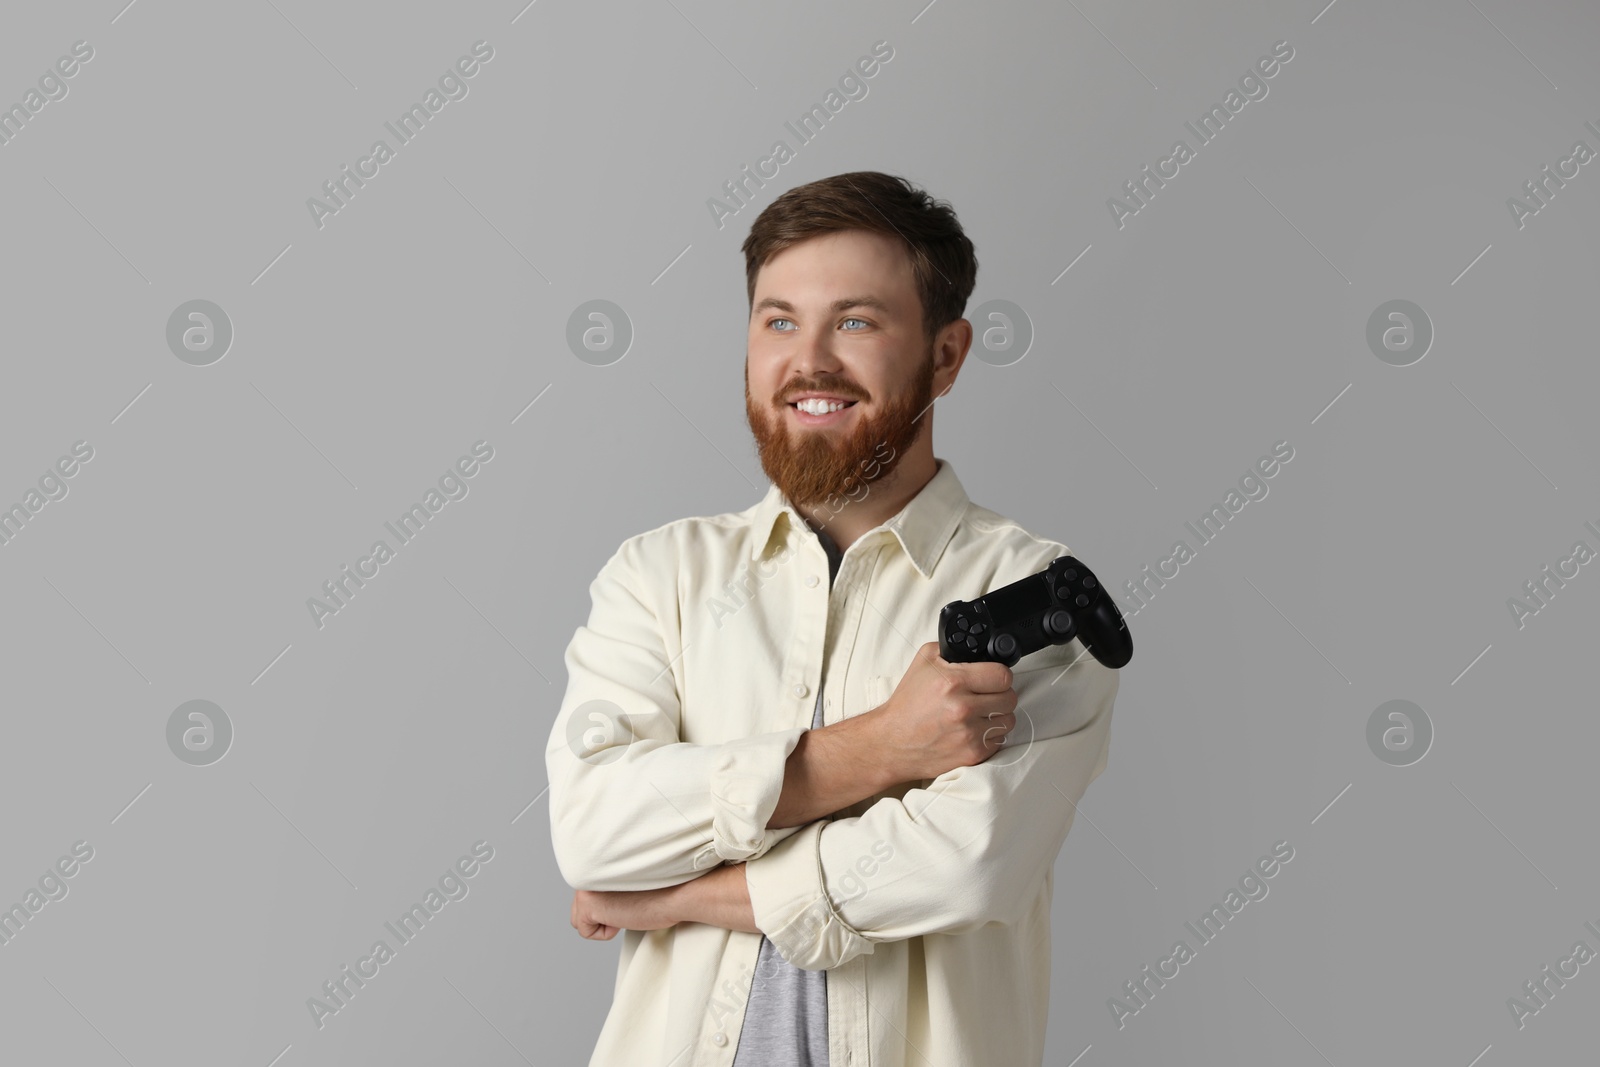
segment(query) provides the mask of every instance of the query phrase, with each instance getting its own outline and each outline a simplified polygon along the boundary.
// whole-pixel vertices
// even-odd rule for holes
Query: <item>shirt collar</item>
[[[925,486],[894,516],[862,536],[863,541],[878,531],[887,531],[894,536],[909,559],[924,578],[928,578],[968,507],[969,498],[949,461],[936,457],[937,471]],[[764,497],[753,509],[750,557],[754,560],[766,555],[781,521],[791,528],[812,532],[801,515],[773,483]]]

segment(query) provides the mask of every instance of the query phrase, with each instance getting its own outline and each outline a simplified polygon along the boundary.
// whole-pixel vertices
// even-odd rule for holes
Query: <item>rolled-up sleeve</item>
[[[766,829],[781,793],[786,761],[805,729],[800,726],[707,746],[680,740],[681,706],[671,665],[677,654],[676,605],[657,603],[673,589],[658,576],[672,573],[670,561],[652,559],[642,536],[626,540],[590,584],[592,605],[587,624],[578,628],[565,652],[568,686],[549,737],[546,753],[553,848],[563,877],[574,889],[645,890],[681,883],[724,862],[756,859],[801,828]]]
[[[990,922],[1015,922],[1022,917],[1056,859],[1086,788],[1107,766],[1112,711],[1119,673],[1099,663],[1076,641],[1037,653],[1012,672],[1018,699],[1018,724],[1004,748],[980,764],[954,769],[898,798],[884,797],[859,816],[813,823],[746,864],[746,880],[756,923],[790,964],[809,970],[836,968],[882,943],[935,933],[959,933]]]

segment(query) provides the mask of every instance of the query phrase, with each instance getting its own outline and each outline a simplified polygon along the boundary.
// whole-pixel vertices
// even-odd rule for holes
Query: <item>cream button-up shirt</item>
[[[823,693],[824,727],[886,702],[923,642],[936,640],[940,609],[1041,570],[1069,549],[970,501],[949,462],[941,459],[935,476],[900,512],[847,547],[830,590],[825,551],[800,514],[775,487],[745,511],[679,519],[625,540],[591,583],[592,609],[564,653],[569,682],[546,751],[553,846],[561,874],[573,888],[636,891],[678,884],[726,863],[744,863],[756,923],[791,965],[827,971],[830,1067],[1036,1067],[1042,1062],[1050,980],[1050,918],[1054,864],[1086,786],[1105,769],[1118,672],[1100,664],[1077,639],[1027,655],[1013,669],[1018,723],[1004,747],[983,762],[893,788],[804,826],[769,829],[789,755],[812,720],[818,689]],[[589,1067],[729,1067],[737,1046],[762,937],[698,922],[655,931],[622,931],[613,999]]]

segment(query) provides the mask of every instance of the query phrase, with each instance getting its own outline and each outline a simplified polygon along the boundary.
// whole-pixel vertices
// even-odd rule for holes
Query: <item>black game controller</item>
[[[1050,645],[1060,645],[1078,637],[1092,655],[1104,665],[1117,670],[1130,661],[1133,649],[1129,628],[1107,592],[1088,568],[1070,554],[1055,558],[1045,570],[990,592],[973,601],[954,601],[942,608],[939,623],[940,655],[949,662],[1000,662],[1010,667],[1026,655]]]

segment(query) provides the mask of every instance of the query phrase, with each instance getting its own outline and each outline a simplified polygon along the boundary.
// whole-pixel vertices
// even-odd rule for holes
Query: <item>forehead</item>
[[[866,231],[842,231],[815,236],[784,249],[760,268],[757,275],[754,296],[756,304],[772,299],[770,306],[824,305],[846,296],[871,294],[896,307],[917,300],[916,285],[908,251],[902,242],[890,236]]]

